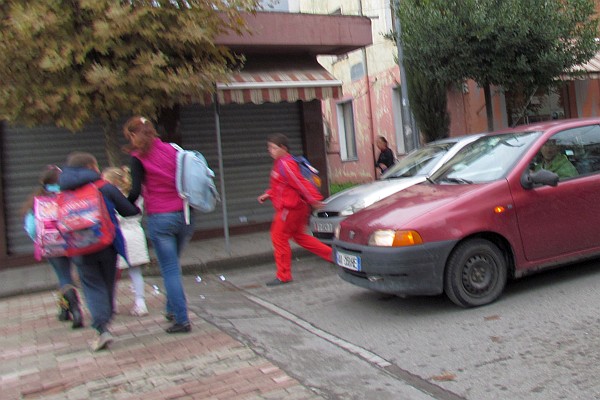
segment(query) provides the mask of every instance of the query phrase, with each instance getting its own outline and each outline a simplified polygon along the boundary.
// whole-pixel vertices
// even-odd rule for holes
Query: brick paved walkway
[[[0,391],[2,400],[13,399],[299,399],[322,399],[276,366],[224,332],[191,313],[193,330],[191,334],[169,335],[163,332],[167,324],[162,315],[164,296],[147,286],[147,301],[151,315],[144,317],[133,317],[128,315],[133,299],[128,280],[123,280],[119,286],[118,299],[120,314],[115,317],[111,327],[115,340],[109,350],[93,353],[88,349],[96,333],[88,326],[90,319],[86,309],[85,317],[86,329],[70,330],[70,322],[58,322],[52,292],[44,292],[8,298],[0,300]]]

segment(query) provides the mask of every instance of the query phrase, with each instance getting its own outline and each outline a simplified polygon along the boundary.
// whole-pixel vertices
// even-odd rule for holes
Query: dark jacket
[[[129,202],[119,189],[110,183],[106,182],[99,190],[102,194],[113,223],[116,229],[113,245],[118,254],[126,258],[125,245],[124,239],[120,230],[118,221],[115,211],[124,217],[132,216],[140,213],[139,208]],[[93,170],[87,168],[71,167],[64,167],[59,178],[59,183],[61,191],[76,189],[84,185],[101,179],[100,174]]]
[[[381,169],[382,174],[388,168],[395,163],[395,159],[393,151],[389,148],[386,148],[382,151],[381,151],[376,163],[375,164],[376,167]],[[379,164],[383,164],[387,167],[383,169],[382,169]]]

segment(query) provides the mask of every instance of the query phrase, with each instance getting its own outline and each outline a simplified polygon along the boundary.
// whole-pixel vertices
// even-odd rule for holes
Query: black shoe
[[[166,313],[165,315],[165,319],[170,322],[174,321],[175,319],[175,318],[174,314],[170,313]]]
[[[266,283],[266,286],[270,287],[275,286],[277,286],[285,284],[292,282],[291,280],[289,281],[282,281],[277,278],[275,278],[275,279]]]
[[[191,325],[189,322],[185,324],[180,324],[176,323],[174,324],[170,327],[165,330],[166,332],[170,334],[175,333],[187,333],[191,331]]]
[[[67,309],[61,308],[60,308],[58,313],[57,318],[59,321],[66,321],[70,320],[70,316]]]
[[[67,300],[63,295],[62,291],[59,291],[57,295],[57,303],[59,310],[59,314],[58,312],[57,319],[60,321],[67,321],[71,319],[68,308],[69,308],[69,305]]]
[[[82,313],[80,307],[80,303],[79,298],[77,292],[75,288],[71,287],[64,292],[64,296],[68,303],[68,311],[71,316],[72,320],[72,329],[77,329],[83,327],[83,318]]]

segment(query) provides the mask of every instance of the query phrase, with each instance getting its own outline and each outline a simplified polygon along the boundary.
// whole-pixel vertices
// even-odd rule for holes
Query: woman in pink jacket
[[[123,130],[125,138],[130,142],[129,151],[132,157],[130,169],[132,180],[132,186],[128,198],[133,204],[141,194],[144,199],[145,211],[147,218],[147,231],[157,257],[167,296],[166,309],[166,319],[175,323],[166,329],[166,333],[185,333],[191,331],[186,298],[183,286],[180,259],[181,252],[190,239],[194,231],[194,223],[186,224],[184,216],[184,204],[177,191],[175,178],[177,150],[160,139],[152,122],[143,117],[137,116],[129,119],[125,124]]]

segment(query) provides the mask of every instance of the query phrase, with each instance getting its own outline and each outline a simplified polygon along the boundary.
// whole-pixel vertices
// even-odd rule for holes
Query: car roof
[[[480,137],[486,134],[487,133],[483,132],[481,133],[471,134],[465,135],[455,136],[437,140],[425,144],[425,146],[428,145],[443,143],[458,143],[459,141],[468,140],[472,140],[472,139]]]
[[[491,132],[491,134],[497,134],[530,131],[546,131],[556,127],[560,127],[563,129],[594,124],[600,124],[600,118],[596,117],[592,117],[590,118],[577,118],[546,121],[542,121],[537,123],[518,125],[514,127]]]

